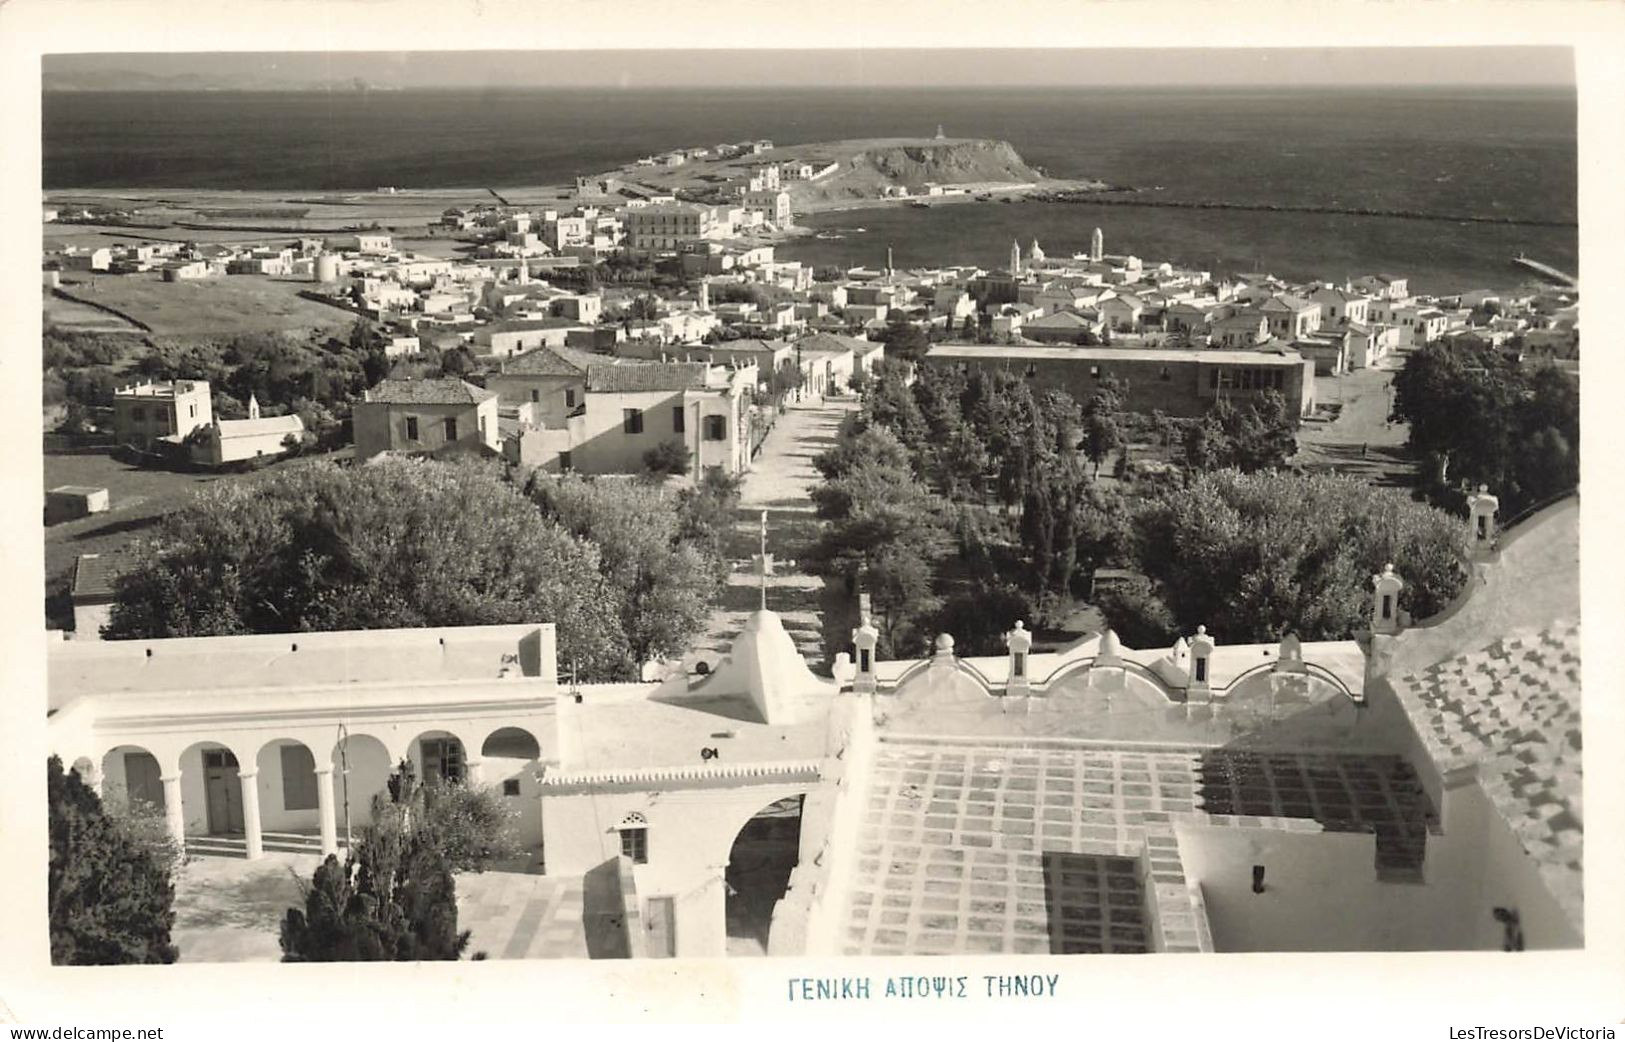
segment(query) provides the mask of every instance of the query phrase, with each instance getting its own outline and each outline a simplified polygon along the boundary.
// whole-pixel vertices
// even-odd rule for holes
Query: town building
[[[1289,294],[1274,294],[1260,303],[1256,309],[1267,319],[1269,335],[1282,340],[1292,340],[1305,337],[1319,329],[1321,324],[1321,307],[1319,303]]]
[[[973,370],[1012,372],[1032,381],[1035,387],[1064,390],[1078,401],[1087,401],[1107,378],[1124,384],[1124,408],[1149,415],[1154,409],[1175,417],[1199,417],[1221,398],[1242,403],[1272,390],[1282,395],[1298,416],[1309,416],[1315,405],[1314,362],[1289,349],[1253,350],[1029,346],[998,346],[939,344],[929,348],[923,364]]]
[[[724,233],[718,226],[712,209],[695,204],[671,203],[627,209],[623,217],[627,247],[637,250],[662,251],[678,250],[688,244],[707,239]]]
[[[386,379],[365,393],[364,400],[354,404],[352,415],[356,459],[365,460],[386,451],[413,454],[435,454],[450,451],[496,452],[500,449],[497,393],[456,378],[403,380]]]
[[[251,394],[247,407],[248,417],[240,420],[215,420],[186,441],[193,463],[207,467],[218,467],[230,464],[279,457],[303,441],[306,429],[302,419],[297,415],[263,417],[257,399]]]
[[[184,439],[194,431],[213,422],[212,400],[209,382],[200,380],[175,380],[160,382],[145,381],[115,390],[112,423],[115,440],[151,452],[162,439]]]

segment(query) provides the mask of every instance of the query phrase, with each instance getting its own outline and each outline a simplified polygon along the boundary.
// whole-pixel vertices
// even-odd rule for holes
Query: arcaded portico
[[[53,750],[105,793],[162,806],[176,838],[241,835],[250,859],[262,855],[265,833],[316,833],[324,853],[334,853],[346,827],[365,825],[395,763],[410,759],[423,779],[490,781],[520,801],[522,838],[533,846],[541,842],[536,779],[554,744],[555,662],[554,628],[552,624],[113,642],[54,642],[49,649]]]

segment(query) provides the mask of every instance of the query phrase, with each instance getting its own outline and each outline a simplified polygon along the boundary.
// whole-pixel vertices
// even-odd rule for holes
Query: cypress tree
[[[175,962],[179,953],[169,940],[174,918],[174,886],[164,865],[103,810],[99,796],[81,781],[76,771],[64,773],[59,757],[48,759],[49,839],[49,922],[52,962],[59,965],[96,965]]]

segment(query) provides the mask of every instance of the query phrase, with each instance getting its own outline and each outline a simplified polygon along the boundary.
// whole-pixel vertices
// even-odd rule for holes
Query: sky
[[[1252,48],[1223,51],[1184,49],[1013,50],[906,50],[884,49],[691,51],[574,51],[211,53],[45,55],[45,78],[122,71],[165,77],[194,75],[216,86],[286,86],[357,79],[395,87],[661,87],[1114,86],[1249,86],[1458,85],[1569,86],[1574,83],[1573,57],[1568,47],[1466,47],[1412,48]]]

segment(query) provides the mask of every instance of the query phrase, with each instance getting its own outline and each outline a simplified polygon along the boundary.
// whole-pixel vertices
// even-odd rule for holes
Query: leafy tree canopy
[[[1291,631],[1304,640],[1344,640],[1369,623],[1372,576],[1390,562],[1407,583],[1400,602],[1415,618],[1426,618],[1447,606],[1466,582],[1462,521],[1442,511],[1415,502],[1397,490],[1373,488],[1351,478],[1272,472],[1245,474],[1232,470],[1198,475],[1186,488],[1169,490],[1137,509],[1133,519],[1137,570],[1148,577],[1183,633],[1202,623],[1220,639],[1235,642],[1270,642]]]
[[[596,546],[546,519],[488,464],[385,458],[369,465],[345,468],[322,462],[302,463],[239,482],[210,484],[188,507],[170,514],[118,582],[107,636],[128,638],[469,625],[549,621],[557,622],[561,660],[574,663],[586,678],[629,676],[632,664]]]

